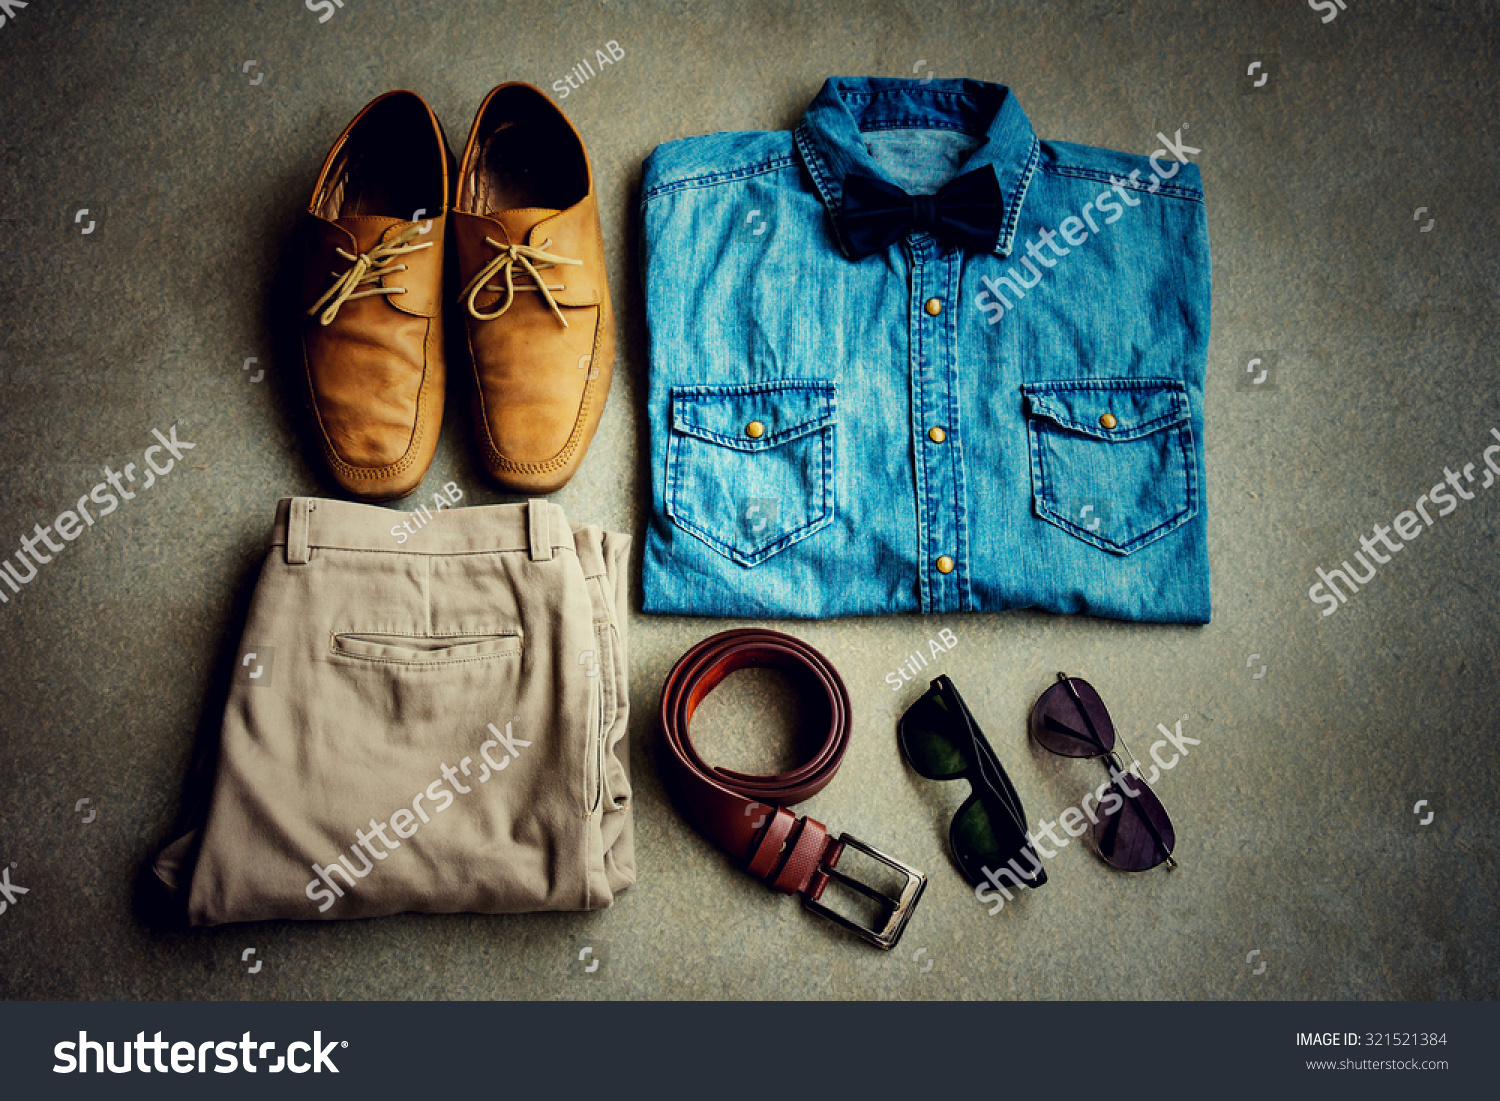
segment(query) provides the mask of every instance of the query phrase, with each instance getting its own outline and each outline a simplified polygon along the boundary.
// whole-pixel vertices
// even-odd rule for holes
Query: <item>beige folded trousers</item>
[[[439,511],[415,530],[403,513],[349,502],[296,498],[279,502],[270,550],[257,583],[226,708],[206,823],[162,850],[154,870],[166,885],[186,892],[189,920],[202,925],[270,919],[344,919],[410,911],[499,913],[603,908],[634,881],[632,814],[625,739],[628,715],[625,576],[629,537],[592,526],[570,527],[562,508],[546,501]]]

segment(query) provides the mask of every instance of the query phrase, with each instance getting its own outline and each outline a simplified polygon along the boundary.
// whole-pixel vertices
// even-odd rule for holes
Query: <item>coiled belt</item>
[[[845,834],[833,839],[824,824],[786,809],[822,791],[837,773],[849,741],[851,729],[849,693],[839,674],[823,655],[800,639],[769,630],[743,629],[722,632],[698,643],[677,662],[663,686],[660,720],[668,750],[666,782],[681,812],[698,831],[744,865],[747,871],[780,892],[801,894],[804,905],[887,951],[896,945],[927,882],[921,872]],[[817,721],[825,732],[822,746],[809,762],[774,777],[749,775],[711,766],[700,757],[688,734],[696,707],[729,673],[748,667],[771,667],[809,685],[818,704]],[[894,897],[836,870],[845,846],[857,850],[905,875],[905,886]],[[836,881],[882,905],[883,921],[878,927],[866,927],[826,907],[821,900],[830,881]]]

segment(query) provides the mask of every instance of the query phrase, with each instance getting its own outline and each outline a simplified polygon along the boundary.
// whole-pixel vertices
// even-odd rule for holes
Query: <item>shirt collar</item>
[[[1005,86],[967,79],[918,81],[909,79],[832,77],[827,80],[794,133],[796,146],[831,219],[841,250],[848,256],[848,244],[842,223],[843,179],[852,170],[891,182],[870,155],[861,135],[862,131],[899,128],[954,129],[984,140],[960,169],[961,174],[992,165],[1003,196],[1005,214],[994,253],[1005,258],[1012,248],[1022,202],[1040,153],[1034,130],[1012,92]]]

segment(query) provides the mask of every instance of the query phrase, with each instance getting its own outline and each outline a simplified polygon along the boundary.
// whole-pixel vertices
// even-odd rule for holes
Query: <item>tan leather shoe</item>
[[[310,203],[302,301],[302,346],[317,441],[335,481],[349,494],[373,500],[406,496],[419,486],[433,458],[443,411],[445,378],[442,313],[442,276],[452,154],[437,119],[422,98],[406,90],[384,94],[365,107],[338,139],[325,161]]]
[[[615,338],[599,220],[590,167],[581,138],[566,117],[539,89],[522,82],[494,88],[479,110],[459,170],[452,222],[460,293],[459,304],[472,363],[476,435],[486,471],[499,486],[514,493],[545,494],[563,487],[577,470],[598,426],[612,378]]]

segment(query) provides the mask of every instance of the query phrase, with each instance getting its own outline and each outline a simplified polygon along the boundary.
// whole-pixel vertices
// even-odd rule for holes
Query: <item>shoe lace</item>
[[[408,265],[395,263],[400,257],[432,246],[433,241],[410,245],[411,240],[425,230],[414,224],[391,240],[365,253],[354,255],[341,248],[336,249],[339,256],[351,262],[352,266],[342,274],[335,272],[329,273],[337,280],[324,295],[307,311],[309,317],[323,310],[319,322],[325,326],[330,325],[345,302],[372,296],[406,294],[405,288],[373,286],[384,276],[408,270]]]
[[[497,255],[478,273],[465,290],[467,309],[476,320],[486,321],[498,318],[510,308],[516,291],[536,291],[542,294],[551,310],[565,329],[569,325],[552,293],[566,289],[565,284],[547,284],[540,272],[558,265],[582,266],[583,261],[545,252],[552,242],[549,237],[538,247],[521,244],[504,245],[486,236],[485,243],[499,250]],[[505,291],[505,299],[493,313],[482,313],[475,302],[481,290],[495,292]],[[516,284],[514,278],[517,264],[534,280],[533,284]],[[504,286],[489,285],[489,280],[504,273]]]

